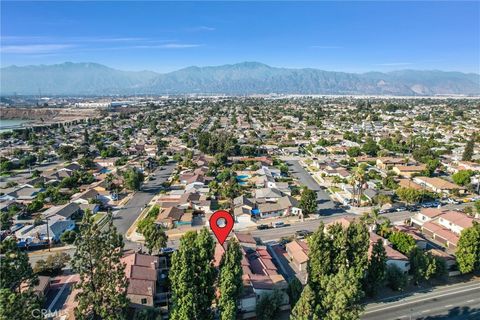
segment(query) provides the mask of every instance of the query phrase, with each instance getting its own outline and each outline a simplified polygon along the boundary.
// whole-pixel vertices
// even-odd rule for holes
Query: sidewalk
[[[29,256],[40,255],[57,252],[60,252],[68,250],[75,249],[75,246],[73,245],[67,245],[65,246],[53,247],[49,249],[45,249],[28,252],[28,254]]]

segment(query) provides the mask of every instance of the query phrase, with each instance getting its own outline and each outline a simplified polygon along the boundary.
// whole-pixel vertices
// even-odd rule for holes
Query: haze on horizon
[[[402,69],[457,71],[480,74],[480,2],[468,2],[262,2],[258,3],[244,2],[120,2],[25,2],[1,1],[1,66],[18,65],[57,64],[67,61],[100,63],[120,70],[151,70],[163,73],[191,66],[215,66],[246,61],[258,61],[272,66],[292,68],[308,68],[359,73],[371,71],[385,72]]]

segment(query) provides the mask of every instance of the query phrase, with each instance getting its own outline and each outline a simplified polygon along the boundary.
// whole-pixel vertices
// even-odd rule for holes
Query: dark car
[[[172,253],[176,250],[175,249],[167,247],[165,248],[161,248],[161,250],[160,250],[162,254],[167,254]]]
[[[258,230],[262,230],[269,229],[269,226],[265,224],[260,224],[262,225],[258,225],[257,228]]]
[[[312,232],[308,230],[299,230],[295,232],[295,235],[297,239],[302,239],[312,234]]]

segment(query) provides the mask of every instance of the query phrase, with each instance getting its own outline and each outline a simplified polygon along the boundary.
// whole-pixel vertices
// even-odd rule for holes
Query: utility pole
[[[48,250],[50,253],[51,249],[51,244],[49,232],[49,228],[48,219],[50,218],[46,217],[45,221],[46,220],[47,235],[48,243]]]

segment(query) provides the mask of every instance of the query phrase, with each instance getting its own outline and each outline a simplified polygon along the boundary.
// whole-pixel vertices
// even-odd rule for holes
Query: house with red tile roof
[[[250,234],[235,233],[234,236],[240,243],[242,252],[242,257],[241,264],[243,273],[242,277],[243,285],[243,289],[242,296],[240,297],[238,306],[243,318],[248,318],[255,317],[255,311],[257,302],[262,295],[271,293],[275,290],[280,290],[283,294],[283,299],[281,309],[286,310],[290,308],[288,296],[286,292],[288,284],[284,277],[279,273],[271,255],[265,246],[257,246],[255,241]],[[217,243],[215,248],[214,265],[219,266],[222,257],[227,247],[227,241],[223,246]]]
[[[406,273],[410,270],[410,265],[409,258],[403,254],[396,250],[390,245],[386,239],[370,231],[370,242],[368,252],[369,258],[372,253],[373,245],[379,240],[381,240],[385,249],[387,258],[387,262],[386,262],[388,266],[392,265],[396,265],[399,269]]]
[[[427,209],[422,209],[421,211],[411,218],[412,224],[420,229],[423,234],[451,249],[456,249],[460,235],[463,230],[472,226],[475,219],[470,217],[465,214],[456,211],[446,210],[439,208],[429,208]]]
[[[157,282],[160,266],[160,258],[155,256],[146,255],[137,253],[132,253],[121,258],[121,262],[125,264],[125,273],[128,280],[127,296],[130,301],[132,307],[138,308],[141,307],[154,307],[155,299],[157,292]]]

